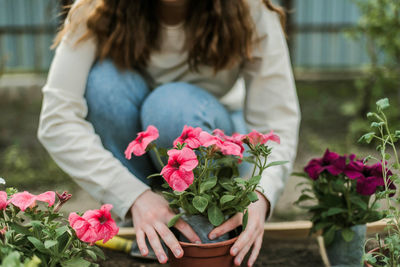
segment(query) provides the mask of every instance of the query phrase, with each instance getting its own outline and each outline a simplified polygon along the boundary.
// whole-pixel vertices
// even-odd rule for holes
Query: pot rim
[[[237,236],[233,238],[228,240],[215,243],[209,243],[201,244],[191,243],[179,241],[180,245],[183,247],[194,247],[209,248],[213,248],[230,245],[231,244],[235,242],[238,238],[238,236]]]

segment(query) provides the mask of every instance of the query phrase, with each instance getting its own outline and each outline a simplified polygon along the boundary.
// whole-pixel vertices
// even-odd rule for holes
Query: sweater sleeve
[[[254,46],[253,59],[244,63],[242,74],[244,78],[246,87],[246,92],[244,112],[246,122],[250,130],[254,129],[265,134],[271,130],[280,136],[281,144],[267,143],[273,149],[268,162],[285,160],[290,162],[284,165],[270,167],[264,171],[260,184],[264,191],[264,195],[270,202],[272,211],[283,190],[286,182],[291,173],[297,150],[298,134],[300,119],[300,114],[298,101],[285,37],[277,13],[269,10],[262,4],[260,0],[252,0],[257,3],[254,9],[255,14],[254,17],[257,33],[257,37],[261,40]]]
[[[103,146],[91,123],[85,120],[88,111],[84,96],[88,74],[95,59],[96,45],[93,39],[83,41],[75,45],[75,41],[86,31],[85,23],[80,23],[76,30],[66,34],[57,48],[50,69],[47,81],[43,89],[43,100],[38,131],[38,137],[56,163],[93,197],[103,203],[109,203],[113,205],[113,210],[120,218],[124,218],[135,200],[139,195],[150,188],[131,173],[107,150]]]

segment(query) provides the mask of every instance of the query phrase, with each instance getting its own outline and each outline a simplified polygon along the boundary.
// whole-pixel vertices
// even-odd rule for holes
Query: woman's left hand
[[[237,240],[232,247],[230,251],[231,255],[235,257],[234,261],[235,265],[240,266],[245,256],[252,246],[252,251],[248,261],[248,266],[253,266],[254,263],[260,251],[263,239],[265,218],[269,210],[269,202],[261,193],[257,192],[259,200],[249,205],[248,210],[248,222],[246,228],[239,236]],[[222,224],[209,233],[209,238],[214,239],[242,225],[243,213],[239,213]]]

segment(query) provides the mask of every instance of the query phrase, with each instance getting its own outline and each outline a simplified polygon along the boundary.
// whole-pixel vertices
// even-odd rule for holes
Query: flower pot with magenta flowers
[[[160,173],[151,176],[161,176],[164,180],[162,195],[169,201],[170,206],[177,214],[167,225],[172,228],[180,217],[191,226],[201,239],[202,244],[193,244],[188,242],[185,237],[176,232],[177,237],[184,251],[184,256],[178,259],[170,252],[170,266],[233,266],[233,258],[229,253],[230,248],[239,234],[240,230],[228,233],[214,240],[208,239],[208,234],[216,227],[238,213],[244,213],[242,227],[246,227],[248,218],[247,208],[253,202],[258,200],[256,190],[262,190],[258,185],[262,174],[265,169],[286,162],[267,162],[268,157],[271,153],[271,148],[265,144],[269,141],[279,142],[279,137],[272,132],[266,135],[253,131],[247,135],[235,134],[231,136],[225,135],[222,130],[216,129],[211,134],[198,127],[185,126],[181,135],[177,137],[169,149],[158,148],[152,142],[158,138],[158,130],[153,126],[149,126],[146,131],[139,133],[136,139],[130,143],[125,152],[127,158],[130,159],[132,154],[138,156],[143,155],[146,151],[153,150],[162,168]],[[250,178],[246,179],[240,177],[239,168],[242,163],[252,167]],[[163,156],[168,159],[165,164],[162,160]],[[248,147],[247,152],[244,146]]]
[[[366,223],[376,221],[382,218],[383,214],[379,209],[378,201],[381,197],[381,193],[385,187],[385,169],[380,161],[369,166],[365,160],[359,159],[353,154],[349,155],[340,155],[327,149],[322,158],[316,158],[311,160],[304,169],[304,173],[296,175],[305,177],[306,181],[298,184],[303,186],[301,195],[295,203],[309,211],[312,215],[311,220],[313,224],[311,232],[322,230],[325,246],[329,260],[332,266],[362,266],[362,260],[366,229]],[[394,184],[390,183],[390,187],[394,188]]]

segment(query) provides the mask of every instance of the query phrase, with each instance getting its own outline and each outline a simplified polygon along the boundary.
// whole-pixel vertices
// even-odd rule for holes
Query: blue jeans
[[[171,148],[173,142],[181,133],[184,125],[199,127],[209,132],[217,128],[224,130],[226,134],[230,135],[235,132],[247,133],[247,128],[244,120],[242,111],[230,112],[212,95],[199,87],[183,82],[175,82],[164,84],[151,91],[142,77],[135,72],[118,70],[110,60],[95,63],[90,72],[87,83],[85,96],[88,107],[88,113],[87,120],[91,122],[96,132],[100,137],[104,147],[108,150],[137,177],[146,184],[150,184],[147,176],[159,171],[157,160],[148,154],[138,157],[134,157],[130,160],[125,159],[124,152],[128,144],[136,137],[137,133],[144,130],[150,125],[154,125],[159,130],[160,136],[155,143],[160,147]]]

